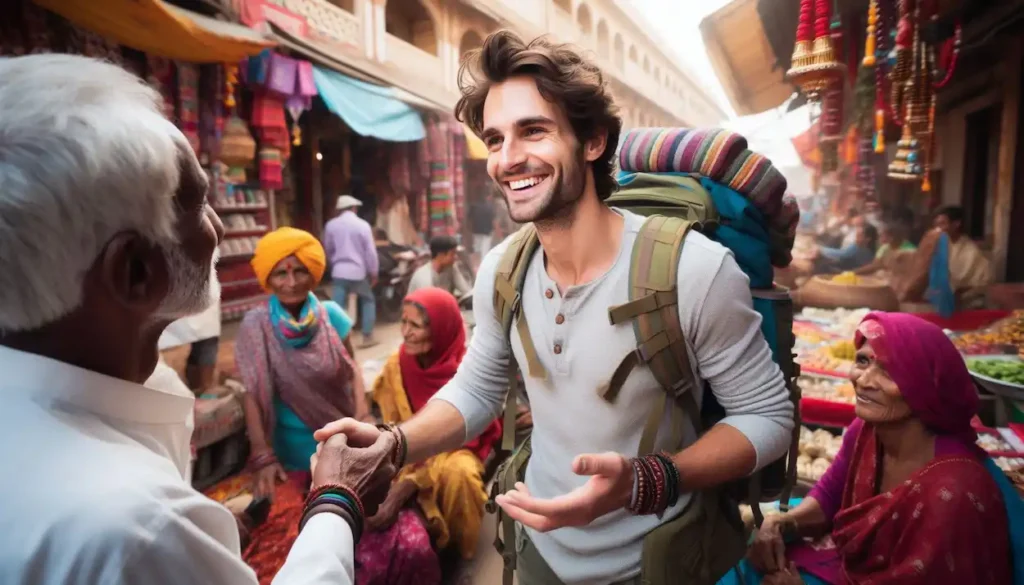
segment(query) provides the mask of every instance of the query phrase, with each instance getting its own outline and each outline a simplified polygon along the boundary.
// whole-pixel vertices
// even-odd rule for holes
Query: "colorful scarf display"
[[[420,225],[432,235],[452,235],[458,233],[464,205],[464,177],[465,141],[462,125],[453,119],[432,117],[426,122],[425,156],[422,160],[429,175],[429,191],[426,195],[425,205],[420,206],[421,220]]]
[[[325,318],[321,304],[315,295],[310,291],[297,319],[283,306],[276,295],[270,295],[269,301],[270,319],[276,334],[278,338],[292,348],[301,348],[306,346],[317,332],[321,318]]]

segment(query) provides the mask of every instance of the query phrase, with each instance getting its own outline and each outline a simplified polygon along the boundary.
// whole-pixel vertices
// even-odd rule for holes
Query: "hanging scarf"
[[[314,294],[309,292],[305,303],[300,311],[300,315],[297,320],[280,302],[276,295],[271,295],[269,299],[270,319],[277,338],[292,348],[301,348],[307,346],[317,332],[322,315],[321,304]]]
[[[455,374],[466,351],[466,334],[464,322],[456,299],[445,290],[433,287],[416,290],[404,300],[422,307],[428,320],[432,347],[425,360],[430,364],[423,368],[418,357],[407,353],[404,344],[399,349],[399,361],[403,386],[413,413],[418,412]],[[465,444],[465,448],[475,453],[481,461],[485,460],[502,433],[501,419],[495,419],[479,436]]]

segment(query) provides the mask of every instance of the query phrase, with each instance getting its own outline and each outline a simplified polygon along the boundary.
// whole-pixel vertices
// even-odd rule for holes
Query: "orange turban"
[[[260,284],[265,290],[269,290],[267,282],[273,270],[279,262],[293,255],[308,269],[318,284],[326,271],[326,255],[321,243],[309,232],[289,227],[281,227],[267,234],[258,241],[251,261],[251,265]]]

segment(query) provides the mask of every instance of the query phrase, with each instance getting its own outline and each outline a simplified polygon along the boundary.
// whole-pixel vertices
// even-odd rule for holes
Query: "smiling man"
[[[748,280],[726,248],[691,230],[686,237],[678,268],[678,313],[700,379],[708,382],[727,416],[696,441],[693,427],[687,429],[681,445],[670,442],[669,417],[663,421],[655,452],[665,452],[666,477],[674,477],[679,500],[661,513],[631,513],[637,490],[646,490],[651,479],[638,480],[630,454],[637,453],[645,418],[666,394],[648,368],[635,368],[622,385],[616,405],[599,396],[625,355],[637,350],[632,325],[609,325],[608,308],[629,301],[630,256],[644,218],[604,203],[614,190],[613,160],[622,124],[600,70],[572,47],[536,40],[528,44],[506,31],[488,36],[481,50],[466,60],[460,81],[462,96],[455,114],[479,135],[489,150],[487,171],[503,193],[513,220],[534,225],[541,245],[529,262],[521,292],[521,315],[531,327],[514,326],[509,340],[494,310],[495,278],[510,246],[510,239],[492,250],[481,263],[474,293],[475,333],[458,373],[417,415],[393,431],[406,437],[409,463],[458,447],[480,433],[502,408],[508,389],[507,365],[529,363],[524,346],[525,332],[546,375],[523,375],[533,418],[532,452],[523,482],[497,500],[507,514],[520,524],[516,543],[505,541],[506,552],[515,547],[517,580],[522,585],[641,583],[642,566],[672,563],[668,556],[644,551],[646,535],[683,514],[692,494],[743,477],[785,453],[793,423],[788,392],[760,329],[760,315],[753,310]],[[342,431],[358,442],[371,441],[378,430],[346,419],[321,431],[320,438]],[[704,533],[691,544],[701,546]]]

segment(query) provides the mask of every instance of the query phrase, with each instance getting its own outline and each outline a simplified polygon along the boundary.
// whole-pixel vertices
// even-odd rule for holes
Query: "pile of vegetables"
[[[1000,381],[1020,385],[1024,385],[1024,361],[1018,360],[982,359],[970,359],[967,363],[969,369],[974,372]]]

